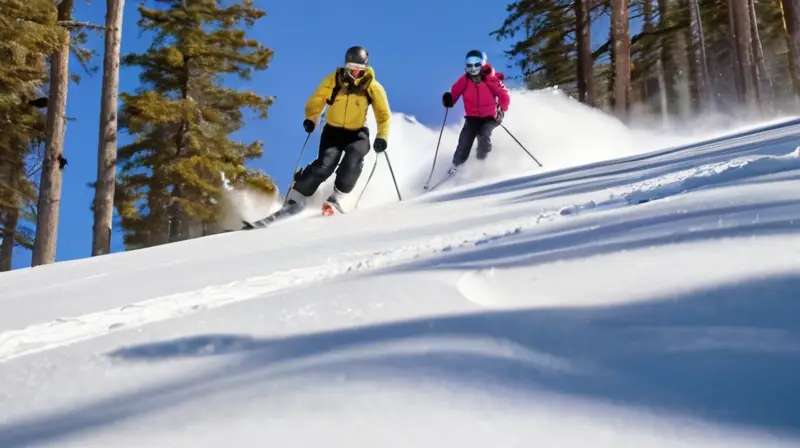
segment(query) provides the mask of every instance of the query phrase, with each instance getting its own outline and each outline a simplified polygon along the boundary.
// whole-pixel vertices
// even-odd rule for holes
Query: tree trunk
[[[3,217],[2,228],[2,243],[0,243],[0,272],[10,271],[12,267],[13,251],[15,247],[16,239],[16,230],[19,222],[20,212],[18,208],[9,208]]]
[[[749,13],[753,43],[752,50],[755,62],[755,71],[757,90],[760,97],[763,95],[760,83],[759,73],[767,87],[769,102],[772,103],[772,94],[773,92],[772,81],[767,67],[763,50],[763,45],[760,36],[757,17],[754,0],[749,0]]]
[[[588,7],[587,0],[575,0],[576,27],[577,43],[577,84],[580,101],[592,107],[596,106],[596,98],[594,86],[593,61],[591,46],[591,20],[590,11]]]
[[[710,78],[704,32],[699,7],[698,0],[689,0],[689,9],[691,38],[692,58],[695,78],[694,80],[699,102],[699,111],[702,112],[713,108],[713,96],[711,92]]]
[[[677,40],[680,33],[675,32],[667,33],[664,30],[674,25],[677,20],[676,2],[669,0],[658,0],[659,20],[659,30],[663,33],[660,39],[661,49],[660,71],[663,77],[664,92],[662,96],[666,101],[667,110],[668,114],[682,115],[687,109],[681,100],[683,80],[681,75],[680,58],[684,51]]]
[[[735,28],[736,28],[734,19],[733,4],[732,0],[728,0],[729,20],[729,25],[730,33],[729,37],[731,69],[733,73],[735,87],[740,102],[743,102],[744,81],[742,76],[737,48]]]
[[[124,4],[124,0],[107,0],[103,77],[98,148],[97,179],[95,190],[92,256],[102,255],[110,253],[110,245],[114,205],[114,197],[116,178],[117,124],[120,50]]]
[[[781,0],[780,4],[783,20],[785,36],[787,43],[790,70],[793,84],[796,93],[800,96],[800,0]]]
[[[61,49],[52,55],[51,62],[49,95],[45,137],[46,145],[41,176],[36,229],[32,258],[32,266],[53,263],[56,257],[57,236],[62,185],[62,161],[64,143],[66,106],[69,80],[69,60],[70,52],[69,31],[65,29],[62,32],[65,40]],[[63,0],[58,7],[58,21],[70,21],[72,14],[73,0]]]
[[[3,176],[7,178],[9,188],[7,202],[9,206],[0,209],[0,236],[3,240],[0,244],[0,272],[10,271],[12,266],[13,252],[16,244],[16,232],[20,216],[21,196],[18,188],[20,165],[12,161],[6,164]]]
[[[730,11],[733,24],[733,36],[735,44],[738,63],[737,71],[742,82],[742,91],[739,96],[749,111],[755,111],[758,107],[758,102],[756,80],[754,74],[754,64],[752,52],[752,38],[749,9],[747,0],[729,0]]]
[[[614,107],[616,115],[621,119],[627,119],[629,102],[631,91],[631,57],[629,27],[628,4],[628,0],[612,0],[611,4],[612,10],[611,25],[614,50]]]

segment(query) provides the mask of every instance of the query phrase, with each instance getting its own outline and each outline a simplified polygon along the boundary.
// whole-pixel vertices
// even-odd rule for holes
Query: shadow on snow
[[[408,379],[412,385],[423,379],[458,384],[467,389],[496,390],[535,401],[537,391],[553,392],[734,425],[748,426],[793,436],[800,434],[800,322],[800,302],[792,299],[800,288],[800,275],[784,275],[719,285],[702,291],[663,297],[650,302],[606,307],[527,309],[436,317],[277,339],[257,339],[242,335],[204,335],[122,348],[109,354],[114,359],[132,362],[161,362],[184,357],[232,356],[229,366],[207,373],[195,374],[131,393],[28,421],[9,423],[0,427],[0,446],[11,447],[58,439],[193,400],[201,401],[220,393],[287,379],[313,385],[329,384],[344,374],[354,380]],[[463,350],[447,341],[468,345],[503,344],[505,350]],[[424,351],[396,350],[398,342],[424,344]]]
[[[118,362],[167,362],[185,357],[230,357],[230,363],[210,371],[191,373],[162,383],[24,421],[0,424],[0,446],[10,448],[60,439],[175,406],[246,388],[257,394],[259,385],[288,380],[300,381],[278,389],[290,395],[293,384],[327,385],[344,375],[353,380],[407,379],[412,388],[422,379],[527,398],[536,403],[538,392],[551,392],[733,425],[747,426],[798,437],[800,431],[800,301],[795,299],[800,288],[800,274],[787,274],[716,285],[707,289],[659,297],[649,302],[598,307],[543,308],[490,311],[425,318],[282,338],[264,339],[241,335],[203,335],[121,348],[107,355]],[[624,212],[596,228],[586,225],[593,218],[577,220],[555,235],[537,235],[535,231],[513,235],[469,251],[456,251],[380,272],[527,265],[659,244],[733,236],[795,232],[796,201],[776,201],[765,204],[725,206],[679,214],[627,217]],[[499,183],[463,194],[485,194],[565,175],[569,171]],[[691,227],[713,215],[724,216],[734,225],[695,230]],[[686,150],[678,148],[637,159],[648,159]],[[607,167],[630,162],[636,158],[600,165]],[[424,350],[414,350],[418,341]],[[653,162],[652,167],[668,162]]]

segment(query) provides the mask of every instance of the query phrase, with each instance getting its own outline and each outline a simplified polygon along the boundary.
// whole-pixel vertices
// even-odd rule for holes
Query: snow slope
[[[405,199],[398,203],[383,160],[358,210],[346,215],[293,220],[262,230],[224,234],[150,249],[0,274],[0,446],[159,446],[404,447],[408,446],[599,447],[757,447],[800,446],[800,237],[800,120],[785,120],[737,131],[721,130],[672,135],[630,130],[553,92],[537,92],[513,97],[523,114],[509,116],[505,124],[546,166],[541,170],[498,129],[493,156],[483,167],[476,163],[438,191],[421,195],[439,132],[396,114],[390,156]],[[436,175],[446,171],[458,129],[457,122],[445,131]]]

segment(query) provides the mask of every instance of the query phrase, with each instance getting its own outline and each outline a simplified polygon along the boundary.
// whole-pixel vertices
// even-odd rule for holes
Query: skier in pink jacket
[[[476,159],[484,160],[492,149],[491,136],[494,129],[499,126],[510,104],[510,95],[503,82],[504,77],[502,73],[496,72],[487,61],[486,54],[478,50],[472,50],[467,53],[466,58],[465,73],[452,86],[449,92],[444,93],[442,100],[443,104],[446,108],[452,108],[459,98],[463,98],[465,113],[465,123],[461,131],[456,149],[453,158],[453,166],[450,171],[450,175],[468,159],[474,140],[478,139]]]

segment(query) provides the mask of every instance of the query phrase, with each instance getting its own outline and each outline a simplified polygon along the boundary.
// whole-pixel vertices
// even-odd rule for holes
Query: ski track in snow
[[[712,185],[788,170],[800,168],[800,146],[792,152],[781,156],[748,156],[671,173],[629,185],[612,194],[606,201],[570,205],[554,210],[544,210],[534,217],[523,220],[508,220],[500,223],[400,247],[374,252],[351,253],[315,266],[276,272],[268,275],[166,296],[161,296],[121,307],[30,326],[0,334],[0,363],[24,356],[103,336],[116,331],[127,330],[158,322],[185,316],[198,312],[260,297],[275,292],[319,282],[355,272],[384,268],[426,256],[452,250],[465,249],[521,233],[543,221],[577,214],[584,211],[602,211],[662,199]]]
[[[765,155],[741,157],[724,162],[708,164],[685,170],[673,172],[647,180],[631,184],[624,188],[618,189],[619,193],[611,193],[607,200],[597,203],[592,201],[582,204],[569,205],[560,210],[561,215],[571,215],[584,210],[615,208],[626,205],[634,205],[661,199],[724,183],[739,181],[749,178],[792,170],[800,169],[800,146],[791,152],[778,156]]]

